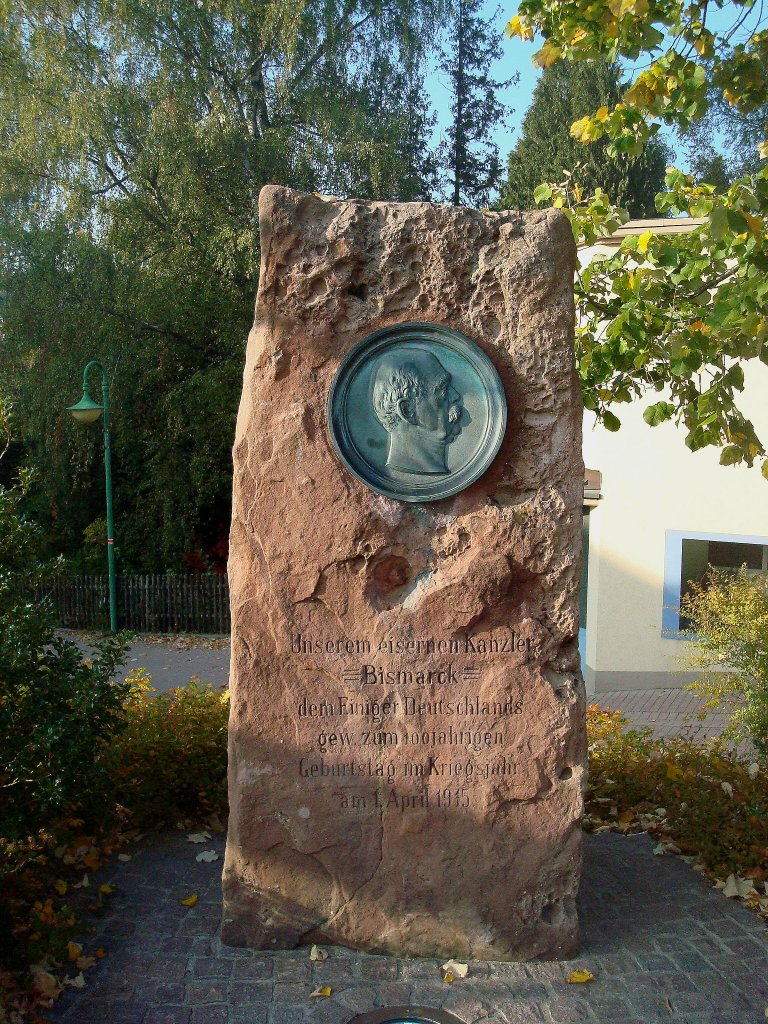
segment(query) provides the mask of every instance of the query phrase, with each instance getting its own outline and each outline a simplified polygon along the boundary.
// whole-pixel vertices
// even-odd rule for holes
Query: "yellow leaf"
[[[768,159],[768,141],[763,141],[758,146],[758,153],[761,159]]]
[[[759,239],[762,234],[762,223],[759,217],[757,217],[744,210],[741,210],[742,215],[748,224],[754,236]]]
[[[647,231],[641,234],[638,239],[637,248],[640,253],[646,254],[650,243],[653,238],[653,232]]]
[[[69,941],[67,945],[67,950],[68,960],[75,961],[81,956],[82,950],[82,946],[74,941]]]
[[[652,104],[655,97],[655,93],[644,81],[638,80],[624,95],[625,103],[631,106],[648,106]]]
[[[99,892],[104,895],[111,895],[115,891],[114,887],[107,884],[102,884],[99,889]]]
[[[583,984],[591,982],[595,980],[595,976],[587,969],[579,969],[573,971],[566,979],[566,983],[571,984]]]
[[[594,116],[596,120],[600,121],[601,123],[606,121],[609,115],[608,106],[601,106],[596,112]]]
[[[702,320],[698,320],[691,324],[691,331],[696,331],[705,334],[711,333],[709,328]]]
[[[542,48],[533,55],[532,60],[535,65],[543,69],[550,67],[559,59],[562,53],[561,49],[547,40]]]
[[[328,958],[328,953],[326,951],[315,944],[313,944],[310,951],[310,961],[323,962]]]
[[[724,90],[724,96],[731,106],[735,106],[738,101],[738,96],[729,90]]]
[[[193,907],[197,904],[198,900],[198,894],[193,894],[188,897],[180,901],[181,905],[189,907]]]
[[[528,25],[516,14],[508,23],[505,29],[506,35],[510,38],[518,36],[525,41],[529,41],[533,39],[534,33],[533,29]]]
[[[332,989],[329,985],[325,985],[317,988],[310,994],[310,998],[325,998],[329,997],[332,993]]]
[[[681,769],[672,761],[666,761],[666,775],[669,780],[674,781],[683,781],[686,777],[686,773]]]
[[[62,896],[66,893],[68,886],[66,881],[59,879],[54,882],[54,887],[58,895]]]
[[[446,972],[443,979],[444,982],[450,984],[454,981],[454,975],[450,972]]]

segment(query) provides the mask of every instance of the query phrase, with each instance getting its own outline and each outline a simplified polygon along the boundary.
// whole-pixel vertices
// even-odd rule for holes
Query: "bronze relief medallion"
[[[368,487],[388,497],[408,502],[436,501],[454,495],[478,479],[491,464],[503,440],[506,424],[506,401],[501,380],[492,362],[474,342],[457,332],[436,324],[406,323],[376,331],[353,348],[339,365],[328,397],[328,420],[334,448],[350,471]]]

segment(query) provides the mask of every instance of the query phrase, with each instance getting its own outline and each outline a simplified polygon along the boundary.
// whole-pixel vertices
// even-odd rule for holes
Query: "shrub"
[[[137,825],[153,825],[226,812],[227,730],[229,699],[227,691],[217,690],[194,679],[185,686],[160,695],[152,687],[150,678],[139,669],[128,677],[131,687],[123,708],[123,729],[113,740],[108,755],[117,801],[131,812],[132,818]]]
[[[121,704],[128,687],[110,680],[124,653],[124,638],[110,638],[96,645],[96,657],[84,661],[78,646],[56,635],[54,620],[47,605],[34,602],[33,587],[46,581],[58,567],[54,564],[42,565],[37,558],[39,540],[38,529],[22,515],[19,507],[30,477],[23,474],[20,485],[11,489],[0,486],[0,835],[7,839],[23,839],[38,832],[56,818],[75,809],[86,819],[99,817],[110,796],[110,777],[102,755],[105,745],[121,726]]]
[[[730,715],[730,723],[724,735],[728,739],[737,741],[750,738],[755,747],[759,760],[768,764],[768,580],[765,576],[749,574],[745,566],[737,571],[710,568],[705,579],[692,587],[690,594],[683,600],[681,611],[691,622],[686,663],[703,674],[688,687],[703,698],[706,709],[724,708]]]
[[[589,775],[586,798],[588,829],[608,828],[625,832],[648,831],[661,840],[672,840],[686,854],[693,854],[710,873],[722,879],[731,873],[763,878],[768,874],[768,776],[716,740],[703,745],[687,738],[655,739],[650,729],[626,729],[628,722],[618,713],[593,705],[586,710],[589,745]]]

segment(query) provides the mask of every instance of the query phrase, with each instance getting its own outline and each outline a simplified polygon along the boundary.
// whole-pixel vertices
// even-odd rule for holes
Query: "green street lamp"
[[[78,422],[88,424],[94,422],[103,414],[104,446],[104,456],[106,487],[107,528],[107,547],[109,591],[110,627],[112,633],[117,633],[117,609],[112,494],[111,461],[108,382],[106,372],[100,362],[92,360],[85,366],[83,376],[83,396],[78,403],[67,408]],[[93,368],[100,370],[102,381],[102,404],[95,403],[88,392],[88,373]]]

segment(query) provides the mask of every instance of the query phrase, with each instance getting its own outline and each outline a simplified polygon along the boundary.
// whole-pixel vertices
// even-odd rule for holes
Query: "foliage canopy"
[[[95,357],[110,369],[114,410],[115,504],[120,564],[153,571],[181,565],[197,549],[203,566],[214,548],[224,558],[231,483],[230,447],[259,267],[257,199],[261,186],[272,181],[309,191],[408,200],[427,197],[436,173],[428,148],[429,123],[419,71],[432,0],[316,2],[185,0],[148,4],[142,0],[59,0],[54,4],[23,0],[4,11],[0,25],[0,270],[2,355],[13,382],[22,440],[36,465],[46,466],[34,511],[58,549],[73,549],[102,506],[101,430],[90,430],[90,444],[62,409],[73,400],[82,364]]]
[[[765,445],[736,404],[744,385],[744,365],[755,359],[768,364],[768,172],[763,163],[756,173],[744,175],[723,191],[672,168],[667,171],[665,188],[656,197],[656,211],[670,216],[685,215],[699,220],[691,232],[674,235],[649,234],[626,240],[612,258],[592,262],[577,282],[577,301],[582,325],[578,341],[578,356],[588,407],[595,410],[609,429],[619,429],[620,419],[608,406],[658,392],[663,396],[645,411],[651,425],[674,417],[686,427],[686,444],[693,450],[709,445],[720,446],[722,465],[762,462],[763,475],[768,477]],[[707,114],[713,100],[725,102],[743,115],[756,112],[768,102],[768,32],[763,28],[762,9],[745,2],[688,3],[681,0],[597,0],[524,0],[506,32],[529,41],[540,31],[545,42],[532,59],[541,67],[551,67],[561,59],[586,60],[650,57],[616,104],[602,106],[577,120],[570,129],[574,138],[586,145],[605,138],[609,155],[638,155],[663,123],[685,129]],[[567,182],[543,184],[536,198],[565,209],[578,239],[587,243],[616,230],[628,217],[601,189],[586,197]],[[731,25],[717,32],[708,13],[733,14]],[[768,157],[764,134],[757,155]]]
[[[669,153],[657,139],[651,140],[642,154],[619,161],[609,159],[606,154],[607,140],[601,140],[586,148],[575,140],[569,130],[571,122],[601,106],[618,103],[622,94],[620,70],[617,65],[602,60],[586,63],[560,62],[543,72],[535,88],[530,106],[523,120],[520,138],[508,158],[507,177],[501,193],[500,207],[512,209],[535,209],[534,190],[543,181],[561,181],[567,171],[574,176],[585,195],[600,187],[633,217],[646,217],[654,215],[654,195],[662,186]]]

